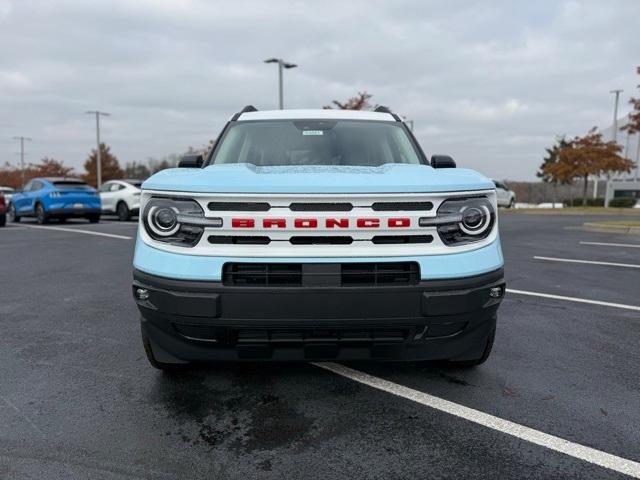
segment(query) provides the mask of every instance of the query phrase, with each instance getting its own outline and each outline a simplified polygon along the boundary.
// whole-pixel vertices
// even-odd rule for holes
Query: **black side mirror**
[[[202,154],[187,154],[182,157],[178,164],[178,168],[201,168],[203,164],[204,160]]]
[[[433,155],[431,158],[431,166],[434,168],[456,168],[456,164],[452,157],[445,155]]]

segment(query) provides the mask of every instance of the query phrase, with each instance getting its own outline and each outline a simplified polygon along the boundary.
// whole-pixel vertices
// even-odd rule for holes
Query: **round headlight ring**
[[[459,224],[459,227],[462,232],[468,235],[476,236],[484,233],[491,223],[491,213],[489,209],[486,205],[478,205],[471,206],[465,205],[460,212],[462,215],[462,220]]]
[[[177,216],[180,211],[175,207],[153,205],[148,212],[148,225],[152,232],[161,237],[168,237],[174,235],[179,230],[181,225],[177,220]]]

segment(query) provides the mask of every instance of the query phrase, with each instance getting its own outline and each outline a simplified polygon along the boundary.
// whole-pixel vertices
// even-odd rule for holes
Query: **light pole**
[[[282,59],[278,58],[270,58],[265,60],[264,59],[264,63],[278,63],[279,85],[279,109],[281,110],[284,108],[283,103],[283,68],[288,69],[296,68],[298,65],[291,63],[287,62]]]
[[[24,158],[24,142],[27,141],[31,141],[32,139],[28,137],[20,136],[16,136],[12,138],[15,140],[19,140],[20,142],[20,146],[21,168],[21,181],[23,187],[25,185],[25,181]]]
[[[618,124],[617,120],[618,112],[619,97],[621,92],[623,92],[623,89],[614,89],[609,92],[615,95],[614,103],[613,122],[613,132],[612,137],[613,141],[617,144],[617,136]],[[594,200],[597,196],[598,180],[596,176],[594,187]],[[606,200],[605,202],[605,207],[608,206]],[[607,178],[607,183],[609,182],[609,178]]]
[[[110,116],[110,114],[105,112],[95,111],[87,111],[86,114],[90,114],[95,115],[96,123],[97,148],[96,155],[96,176],[97,186],[98,190],[101,186],[102,180],[101,164],[100,131],[100,116]]]
[[[613,123],[613,141],[617,143],[617,118],[618,112],[619,96],[622,91],[624,90],[620,89],[616,89],[609,92],[615,94],[614,106]]]

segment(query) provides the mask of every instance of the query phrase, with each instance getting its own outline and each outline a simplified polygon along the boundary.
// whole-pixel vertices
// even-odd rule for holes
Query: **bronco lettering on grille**
[[[281,218],[264,218],[262,221],[262,228],[267,229],[273,228],[280,229],[285,229],[289,227],[300,229],[315,229],[320,228],[322,221],[316,218],[295,218],[291,219]],[[354,219],[344,218],[326,218],[323,220],[325,229],[354,227],[357,228],[378,228],[382,226],[383,222],[380,218],[358,218]],[[385,227],[390,228],[408,228],[412,225],[409,217],[387,218]],[[249,218],[231,218],[231,224],[232,228],[255,228],[256,224],[255,219]]]

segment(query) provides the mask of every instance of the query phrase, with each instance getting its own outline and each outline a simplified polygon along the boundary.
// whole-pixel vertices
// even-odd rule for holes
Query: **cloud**
[[[113,114],[104,122],[103,137],[122,161],[139,161],[203,145],[216,135],[229,116],[247,103],[262,109],[277,106],[277,69],[262,60],[278,55],[300,66],[285,72],[285,106],[292,108],[318,107],[365,90],[373,94],[373,102],[387,105],[414,122],[416,134],[427,152],[451,153],[460,165],[476,168],[495,178],[533,179],[545,149],[558,134],[578,135],[597,123],[605,128],[610,122],[612,101],[607,91],[619,86],[628,96],[639,82],[634,74],[640,42],[636,29],[637,0],[512,2],[504,0],[482,2],[403,0],[388,2],[374,0],[295,2],[172,0],[23,0],[16,2],[0,1],[0,42],[7,47],[0,58],[0,111],[8,113],[12,124],[0,123],[0,162],[15,160],[15,145],[5,139],[26,134],[35,140],[29,144],[30,160],[51,155],[79,168],[95,142],[94,126],[85,110],[101,109]],[[629,110],[621,103],[621,116]]]

